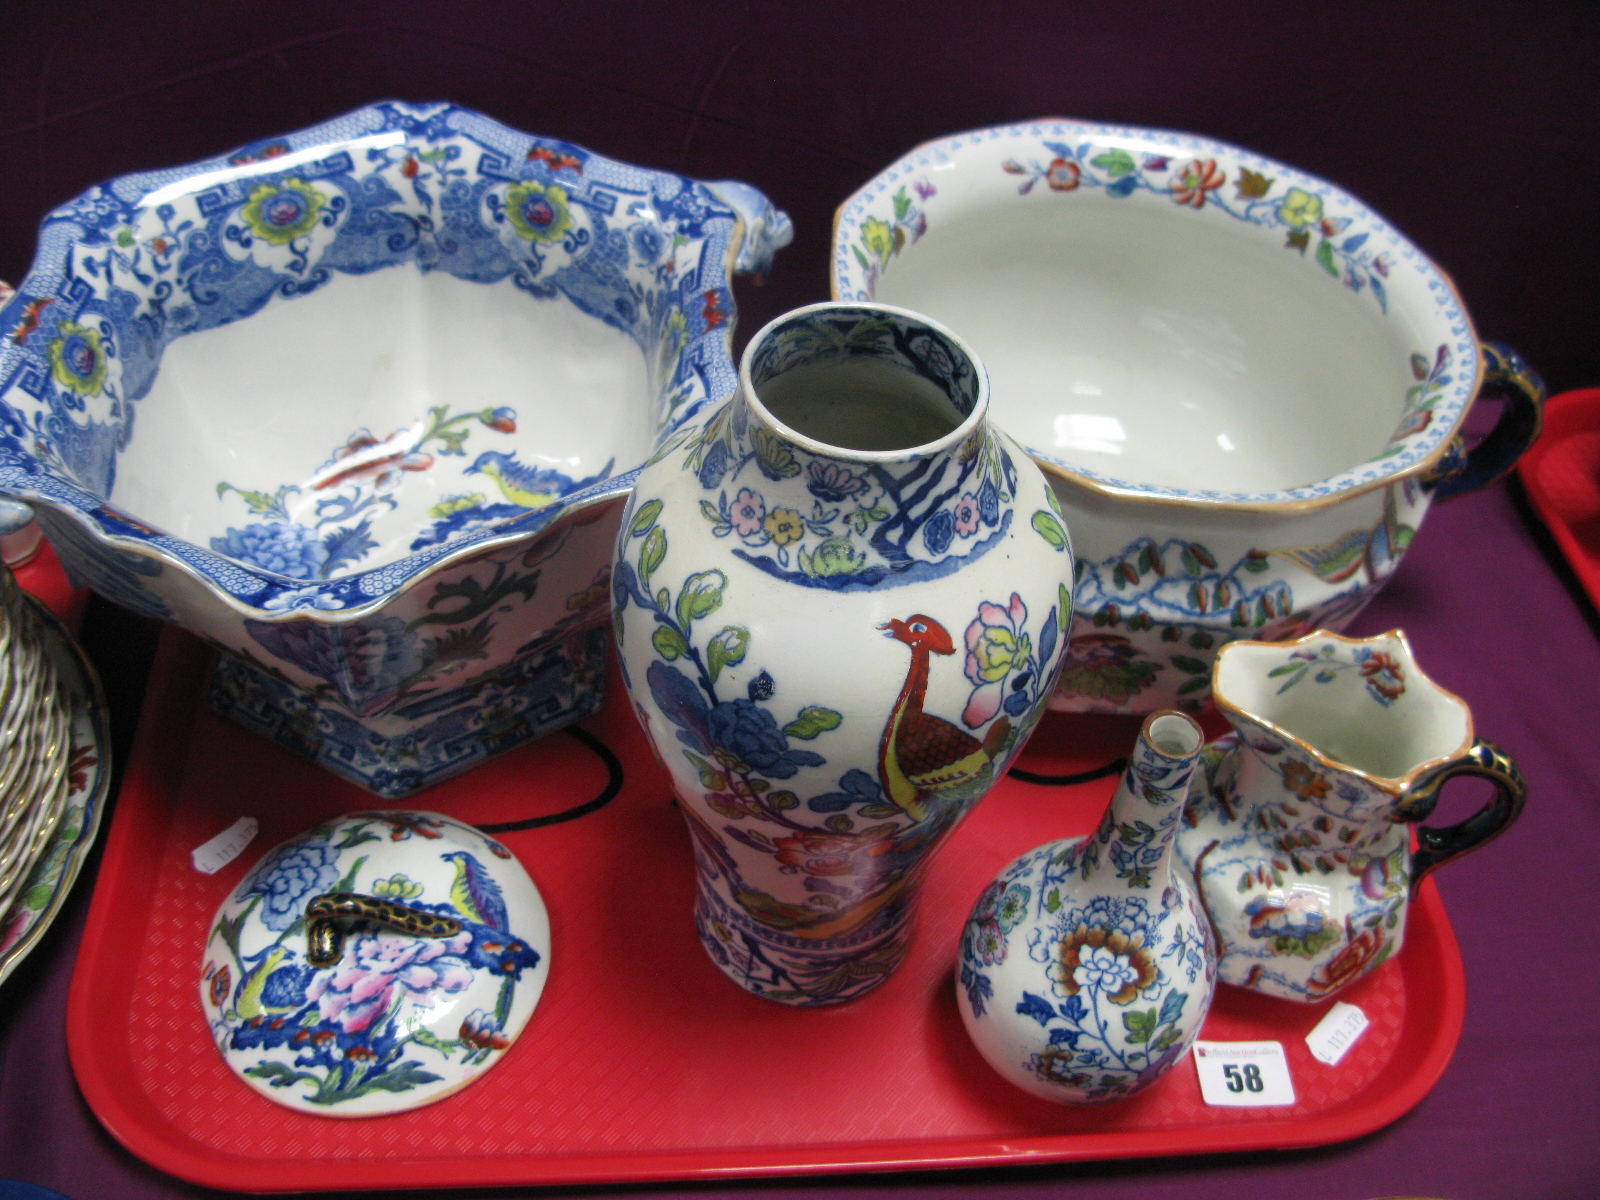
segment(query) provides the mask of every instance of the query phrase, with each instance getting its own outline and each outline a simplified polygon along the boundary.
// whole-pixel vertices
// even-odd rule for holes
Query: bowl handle
[[[734,262],[735,273],[752,273],[759,280],[769,271],[774,254],[793,240],[793,227],[788,216],[774,206],[764,194],[747,184],[730,180],[709,183],[705,185],[719,199],[734,209],[741,221],[743,234]]]
[[[1542,380],[1513,348],[1500,343],[1484,343],[1481,348],[1484,368],[1482,391],[1492,390],[1504,397],[1506,404],[1493,430],[1470,451],[1464,450],[1458,435],[1443,459],[1422,479],[1425,486],[1433,487],[1435,500],[1448,499],[1477,490],[1495,482],[1508,472],[1540,433],[1547,390]]]
[[[427,910],[414,908],[358,893],[332,892],[315,897],[308,905],[305,916],[308,945],[307,960],[311,966],[321,968],[337,965],[343,954],[344,934],[338,922],[348,920],[363,920],[392,931],[422,938],[450,938],[459,934],[463,927],[459,921]]]
[[[1412,854],[1411,889],[1413,897],[1423,877],[1439,866],[1487,843],[1508,828],[1522,812],[1527,796],[1527,784],[1518,766],[1502,749],[1487,741],[1478,738],[1467,752],[1412,784],[1398,800],[1393,819],[1409,823],[1424,821],[1433,812],[1444,784],[1455,776],[1468,775],[1486,779],[1494,785],[1495,795],[1477,814],[1444,829],[1422,825],[1418,830],[1418,847]]]

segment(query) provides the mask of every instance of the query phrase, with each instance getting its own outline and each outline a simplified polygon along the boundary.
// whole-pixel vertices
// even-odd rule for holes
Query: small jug
[[[1398,952],[1403,940],[1407,903],[1428,871],[1497,837],[1521,813],[1527,793],[1521,771],[1503,751],[1474,735],[1471,711],[1462,699],[1436,685],[1419,670],[1401,630],[1356,640],[1321,630],[1287,644],[1240,640],[1222,649],[1212,674],[1216,704],[1236,730],[1205,748],[1178,842],[1178,854],[1197,881],[1221,946],[1220,979],[1272,995],[1309,1002],[1323,1001]],[[1448,828],[1420,827],[1415,851],[1407,827],[1430,817],[1445,782],[1461,774],[1482,777],[1494,784],[1495,796],[1476,815]]]
[[[1034,1095],[1065,1104],[1117,1100],[1147,1087],[1182,1058],[1203,1024],[1215,987],[1216,957],[1205,913],[1173,854],[1174,838],[1204,739],[1199,726],[1185,714],[1165,710],[1148,717],[1108,809],[1094,836],[1048,842],[1011,863],[981,895],[963,931],[957,985],[958,1003],[967,1031],[986,1060],[1006,1079]]]

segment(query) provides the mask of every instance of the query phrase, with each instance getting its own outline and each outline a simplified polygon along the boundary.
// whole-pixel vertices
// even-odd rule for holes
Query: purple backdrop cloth
[[[0,276],[17,282],[31,258],[37,220],[53,205],[114,174],[203,157],[382,98],[454,99],[527,131],[565,138],[624,160],[757,185],[793,216],[798,233],[765,289],[739,285],[741,340],[784,309],[825,297],[831,211],[847,194],[915,143],[965,128],[1052,114],[1193,130],[1240,143],[1334,180],[1367,200],[1452,272],[1483,334],[1512,342],[1561,389],[1600,381],[1600,234],[1597,230],[1600,10],[1594,3],[1312,6],[1011,3],[1003,6],[754,3],[521,5],[508,0],[231,6],[188,0],[154,6],[87,0],[0,11],[0,142],[8,185],[0,191]],[[1466,960],[1469,998],[1462,1045],[1439,1086],[1404,1120],[1355,1144],[1303,1153],[717,1188],[712,1194],[1065,1196],[1200,1200],[1272,1195],[1340,1200],[1399,1194],[1502,1200],[1590,1196],[1600,1189],[1600,1043],[1594,1036],[1600,968],[1589,934],[1600,905],[1600,794],[1591,782],[1600,718],[1600,623],[1564,586],[1504,488],[1435,508],[1390,587],[1357,623],[1358,632],[1405,626],[1424,669],[1472,703],[1480,730],[1519,759],[1534,793],[1524,820],[1496,845],[1439,873]],[[64,1004],[93,869],[57,929],[0,993],[0,1175],[46,1185],[79,1200],[204,1195],[132,1159],[103,1132],[78,1096],[65,1055]],[[110,691],[135,698],[141,681],[112,628],[95,652]],[[710,1193],[669,1184],[650,1195]]]

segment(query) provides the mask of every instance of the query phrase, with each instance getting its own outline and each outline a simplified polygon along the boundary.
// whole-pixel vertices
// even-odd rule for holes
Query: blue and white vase
[[[1149,1086],[1182,1058],[1200,1030],[1213,997],[1217,965],[1210,927],[1196,892],[1174,855],[1175,837],[1204,738],[1198,725],[1186,715],[1170,710],[1147,718],[1110,805],[1094,836],[1046,843],[1012,862],[981,895],[962,933],[957,984],[958,1004],[969,1035],[985,1058],[1005,1079],[1038,1096],[1065,1104],[1118,1100]]]
[[[667,443],[641,473],[621,530],[613,575],[616,629],[625,678],[639,717],[671,775],[695,844],[698,874],[696,929],[716,965],[750,992],[787,1004],[818,1005],[853,999],[882,983],[906,955],[916,892],[929,856],[1007,767],[1040,716],[1060,664],[1071,607],[1072,552],[1050,488],[1014,442],[987,422],[987,376],[965,344],[944,328],[905,310],[862,304],[822,304],[790,312],[758,333],[744,353],[738,396]]]

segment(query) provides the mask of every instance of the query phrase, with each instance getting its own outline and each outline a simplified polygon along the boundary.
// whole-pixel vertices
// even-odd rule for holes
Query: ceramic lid
[[[549,969],[549,921],[540,893],[513,854],[493,838],[441,814],[401,810],[354,813],[329,821],[277,846],[262,858],[219,908],[206,949],[200,986],[203,1009],[225,1062],[247,1084],[276,1103],[323,1116],[361,1116],[398,1112],[431,1103],[465,1086],[502,1058],[537,1006]]]

